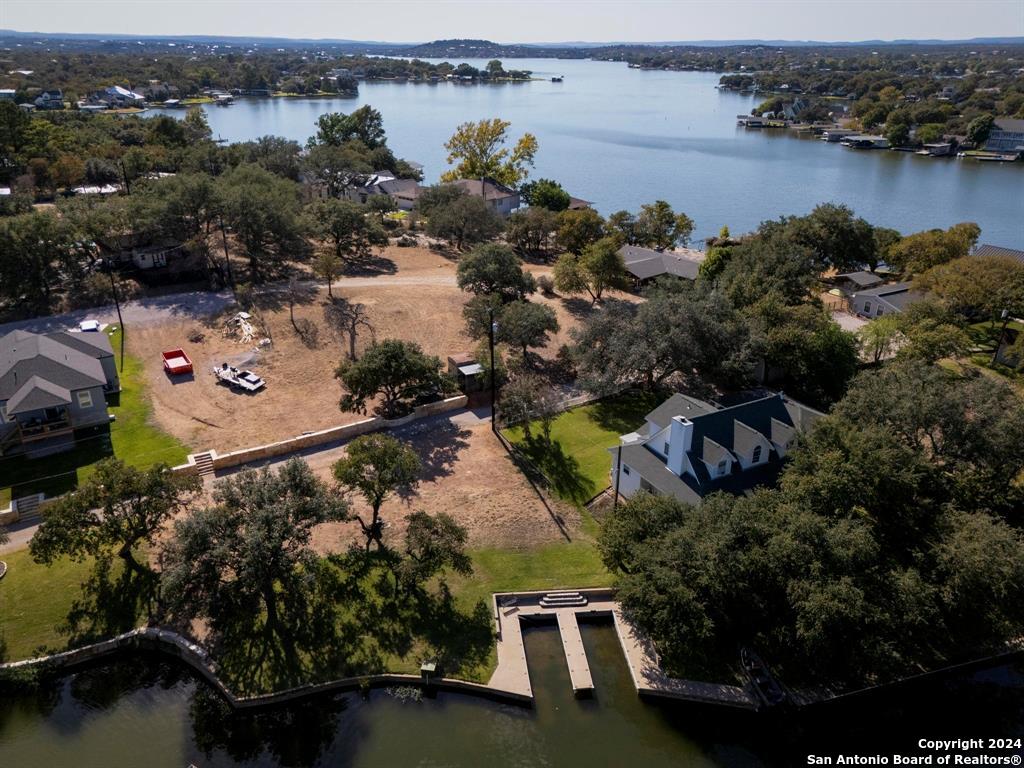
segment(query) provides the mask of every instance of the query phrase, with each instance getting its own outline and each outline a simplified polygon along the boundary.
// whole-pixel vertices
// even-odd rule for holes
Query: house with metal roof
[[[759,486],[774,484],[786,455],[798,434],[809,428],[822,414],[779,393],[726,407],[676,393],[647,415],[643,426],[635,432],[620,437],[620,445],[611,449],[611,484],[626,499],[641,491],[674,496],[683,502],[697,504],[704,496],[717,491],[744,493]]]
[[[34,453],[49,449],[74,447],[74,431],[110,423],[105,395],[120,391],[120,384],[109,339],[105,334],[93,332],[36,334],[18,330],[0,337],[0,455],[22,452]]]
[[[665,252],[632,245],[623,245],[618,252],[624,262],[626,269],[632,277],[636,288],[665,275],[669,275],[692,281],[698,277],[700,265],[705,255],[701,252],[688,249],[683,252],[669,251]]]
[[[1024,264],[1024,250],[1013,249],[989,244],[979,244],[972,253],[973,256],[987,257],[992,256],[1008,257],[1013,258]]]
[[[996,118],[984,146],[985,150],[1007,153],[1011,153],[1019,155],[1024,154],[1024,119],[1017,119],[1005,117]]]

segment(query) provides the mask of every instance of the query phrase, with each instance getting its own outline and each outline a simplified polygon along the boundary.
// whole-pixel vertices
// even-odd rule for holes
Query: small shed
[[[484,375],[485,371],[483,366],[475,360],[473,355],[463,352],[448,356],[448,372],[456,381],[459,388],[463,393],[468,394],[485,390],[487,386]]]
[[[832,279],[833,284],[842,291],[844,295],[849,296],[860,291],[875,288],[883,284],[885,281],[884,277],[872,272],[864,271],[857,271],[855,272],[836,274]]]

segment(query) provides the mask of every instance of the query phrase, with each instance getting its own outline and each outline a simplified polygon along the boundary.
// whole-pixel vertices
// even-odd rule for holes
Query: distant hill
[[[935,45],[1023,45],[1024,37],[991,37],[956,40],[923,40],[811,41],[738,39],[734,40],[655,41],[647,42],[625,41],[575,41],[532,43],[501,43],[480,39],[450,39],[425,42],[362,41],[347,39],[327,39],[208,35],[145,35],[82,33],[52,33],[0,30],[0,43],[25,40],[70,43],[69,47],[79,50],[109,50],[126,47],[128,43],[136,45],[136,50],[153,46],[180,46],[190,44],[206,46],[298,49],[325,48],[337,53],[361,53],[429,58],[500,58],[549,57],[583,58],[597,51],[620,51],[662,48],[723,48],[743,46],[797,47],[833,47]]]

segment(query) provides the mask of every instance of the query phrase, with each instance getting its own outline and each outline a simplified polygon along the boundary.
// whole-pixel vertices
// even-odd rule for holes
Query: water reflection
[[[0,691],[0,765],[25,767],[134,765],[211,768],[217,766],[502,766],[718,766],[786,766],[805,763],[807,754],[916,752],[917,739],[974,736],[1024,737],[1024,662],[912,686],[894,695],[855,698],[796,715],[776,716],[682,704],[659,704],[641,701],[632,689],[613,628],[601,623],[580,626],[595,685],[594,698],[574,700],[557,629],[533,627],[524,634],[537,703],[532,710],[448,693],[416,701],[376,690],[364,698],[358,692],[323,696],[263,711],[235,711],[184,667],[154,654],[140,653],[45,682],[32,691]]]

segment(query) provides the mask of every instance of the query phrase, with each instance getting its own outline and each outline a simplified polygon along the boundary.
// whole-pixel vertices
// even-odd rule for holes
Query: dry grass
[[[128,347],[144,363],[156,424],[195,450],[215,449],[221,452],[257,445],[359,420],[365,416],[338,410],[341,391],[333,372],[347,350],[347,341],[330,334],[322,316],[327,289],[320,287],[294,308],[296,320],[307,319],[319,325],[319,342],[313,349],[306,345],[292,326],[286,301],[280,292],[263,301],[263,318],[274,344],[264,350],[225,335],[225,317],[212,319],[203,329],[205,337],[201,343],[188,343],[188,333],[200,325],[189,319],[128,331]],[[455,286],[455,262],[427,248],[387,248],[372,270],[348,277],[359,282],[334,286],[333,295],[366,305],[373,332],[364,331],[357,347],[364,348],[372,339],[399,338],[419,342],[425,351],[445,359],[449,354],[471,350],[477,345],[465,335],[461,311],[467,296]],[[583,299],[548,298],[538,295],[533,299],[554,307],[562,329],[541,355],[553,359],[560,345],[569,341],[569,330],[594,309]],[[238,394],[217,383],[210,370],[225,361],[253,369],[267,381],[267,389],[255,395]],[[161,351],[181,346],[186,349],[195,364],[196,376],[168,378],[162,370]],[[548,267],[529,266],[536,275],[548,272]]]

